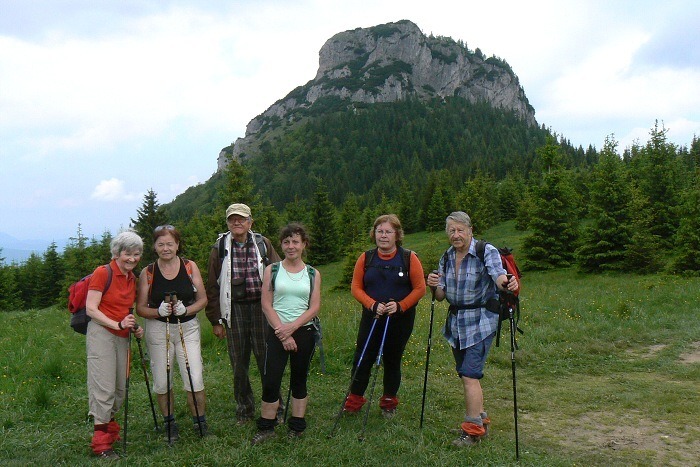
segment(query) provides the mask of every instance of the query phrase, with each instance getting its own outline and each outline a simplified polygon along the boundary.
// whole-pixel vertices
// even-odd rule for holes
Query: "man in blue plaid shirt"
[[[446,298],[450,304],[449,311],[443,331],[445,337],[451,345],[456,365],[456,370],[463,383],[466,408],[465,420],[461,423],[462,435],[452,443],[458,446],[468,446],[476,444],[486,435],[490,421],[483,407],[483,393],[480,381],[483,376],[484,365],[498,325],[498,290],[514,292],[519,287],[515,278],[509,280],[502,265],[500,254],[494,246],[486,244],[483,263],[477,256],[470,218],[466,213],[459,211],[450,214],[446,219],[446,230],[451,246],[445,253],[439,263],[439,270],[428,275],[427,283],[435,292],[435,299],[441,301]]]

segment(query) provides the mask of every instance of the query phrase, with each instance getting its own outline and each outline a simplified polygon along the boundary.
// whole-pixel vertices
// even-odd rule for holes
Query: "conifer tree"
[[[672,267],[672,272],[679,274],[683,274],[700,275],[700,255],[697,254],[700,250],[700,185],[696,184],[684,193],[681,213],[683,213],[675,241],[677,255]],[[697,171],[700,177],[700,167]]]
[[[499,220],[499,204],[511,204],[515,206],[516,200],[502,200],[494,196],[496,192],[496,185],[494,179],[478,170],[473,178],[466,181],[458,193],[457,198],[459,209],[467,213],[471,219],[475,234],[481,233],[497,223]]]
[[[533,187],[533,202],[530,222],[528,227],[531,233],[523,239],[523,248],[526,258],[523,264],[523,269],[549,269],[569,266],[574,258],[574,248],[576,243],[578,222],[575,214],[576,210],[575,195],[566,177],[566,172],[561,165],[559,147],[551,137],[545,146],[538,149],[537,153],[541,160],[543,169],[542,180],[539,186]]]
[[[4,256],[2,258],[2,247],[0,247],[0,311],[14,311],[23,308],[23,304],[20,292],[16,278],[16,266],[12,265],[6,265]]]
[[[60,302],[59,300],[67,297],[67,289],[65,293],[62,287],[65,274],[63,262],[63,258],[58,254],[56,242],[52,242],[44,254],[39,281],[39,293],[42,306],[49,306]]]
[[[310,225],[311,218],[310,214],[311,212],[309,200],[300,199],[296,193],[293,201],[286,203],[285,208],[285,219],[286,223],[295,222],[299,222],[306,226]]]
[[[314,194],[312,206],[312,217],[310,229],[311,233],[311,245],[309,251],[309,262],[315,265],[320,265],[327,264],[334,261],[338,258],[339,247],[335,208],[330,201],[327,189],[323,181],[319,179]]]
[[[41,277],[43,266],[41,257],[32,251],[30,256],[18,271],[18,283],[22,302],[26,308],[39,308],[44,306],[40,294],[39,278]]]
[[[626,247],[631,238],[630,203],[632,196],[629,178],[622,161],[616,152],[617,142],[611,137],[607,137],[593,172],[590,193],[589,212],[592,222],[584,228],[581,237],[581,245],[576,252],[576,257],[579,267],[585,272],[599,272],[609,270],[620,270],[625,267]]]
[[[417,231],[419,222],[420,212],[417,202],[417,197],[414,190],[406,180],[402,180],[400,184],[398,199],[397,214],[402,224],[405,233],[412,233]]]
[[[646,145],[638,150],[631,161],[631,169],[640,189],[649,202],[649,213],[652,219],[650,225],[651,233],[659,238],[663,247],[670,248],[672,240],[679,223],[679,215],[680,193],[682,189],[681,180],[681,165],[675,145],[667,141],[667,130],[656,122],[654,127],[650,132],[650,138]]]
[[[651,274],[659,271],[663,268],[662,251],[662,243],[660,237],[652,231],[651,203],[641,190],[633,186],[631,187],[632,194],[630,205],[632,235],[629,243],[626,247],[625,267],[630,271],[640,274]]]
[[[145,194],[142,206],[137,211],[137,220],[131,219],[131,223],[134,230],[142,239],[144,243],[144,249],[141,260],[142,264],[147,264],[153,262],[157,257],[153,247],[153,233],[155,228],[168,223],[165,213],[157,199],[157,194],[151,189]]]
[[[425,227],[428,232],[436,232],[444,229],[445,223],[445,219],[451,211],[447,206],[448,204],[443,188],[441,186],[437,185],[434,190],[424,216],[425,220]]]
[[[70,284],[91,273],[97,265],[89,257],[87,249],[87,238],[83,235],[81,224],[78,224],[77,233],[76,237],[71,237],[68,244],[65,248],[63,254],[65,273],[63,288],[67,290]]]
[[[341,239],[342,237],[341,253],[346,254],[356,249],[356,245],[362,242],[366,235],[366,230],[362,215],[355,195],[350,193],[341,207],[339,223]]]

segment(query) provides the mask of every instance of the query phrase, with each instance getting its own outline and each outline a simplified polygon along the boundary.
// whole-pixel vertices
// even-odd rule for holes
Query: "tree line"
[[[635,143],[620,154],[613,136],[607,138],[602,150],[573,150],[566,140],[548,133],[531,156],[518,158],[527,168],[500,173],[478,163],[456,178],[454,168],[419,166],[421,184],[415,179],[378,175],[381,180],[393,180],[380,192],[359,182],[364,166],[354,173],[318,172],[291,180],[284,179],[286,165],[265,179],[267,184],[284,183],[289,196],[281,209],[260,189],[257,166],[231,161],[225,170],[212,177],[216,180],[195,194],[204,202],[188,211],[174,203],[161,206],[153,189],[148,191],[130,226],[143,237],[146,246],[140,268],[155,259],[151,236],[154,227],[168,223],[176,225],[183,235],[181,253],[199,264],[205,276],[209,254],[218,234],[226,230],[224,211],[231,202],[244,202],[252,208],[255,229],[276,241],[279,228],[289,221],[300,221],[310,229],[312,241],[308,261],[318,266],[345,258],[346,282],[358,253],[367,247],[368,231],[377,215],[389,212],[398,214],[407,232],[443,230],[445,216],[453,210],[464,210],[473,218],[475,235],[502,221],[515,220],[517,228],[524,231],[522,250],[517,253],[523,269],[549,269],[575,266],[587,273],[626,271],[637,273],[657,273],[700,274],[700,260],[695,252],[700,251],[700,141],[696,136],[688,147],[668,143],[667,130],[657,123],[651,130],[647,144]],[[43,255],[34,254],[23,264],[6,264],[0,249],[0,310],[35,308],[66,303],[68,285],[110,260],[109,244],[113,235],[107,231],[99,238],[86,239],[78,225],[77,233],[62,253],[52,244]],[[344,183],[363,185],[365,192],[348,189],[340,201],[336,189]],[[305,160],[324,166],[308,155]],[[302,133],[311,138],[308,125]],[[271,145],[266,151],[282,151]]]

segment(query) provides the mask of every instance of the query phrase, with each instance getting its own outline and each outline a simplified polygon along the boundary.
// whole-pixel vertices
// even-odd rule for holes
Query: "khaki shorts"
[[[166,333],[166,326],[170,328],[169,348],[170,368],[170,386],[172,389],[172,380],[175,360],[177,360],[183,385],[185,391],[192,392],[186,365],[185,356],[178,324],[174,323],[168,324],[155,319],[148,319],[145,324],[145,338],[148,349],[153,379],[153,391],[157,394],[167,394]],[[200,325],[199,319],[195,318],[181,324],[187,354],[194,392],[204,391],[203,374],[203,365],[201,351]]]

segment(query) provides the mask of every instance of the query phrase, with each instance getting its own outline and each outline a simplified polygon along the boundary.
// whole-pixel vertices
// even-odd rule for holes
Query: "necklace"
[[[283,267],[284,270],[288,278],[293,281],[297,282],[302,280],[305,274],[306,268],[305,266],[301,271],[294,273],[290,273],[287,269]]]

